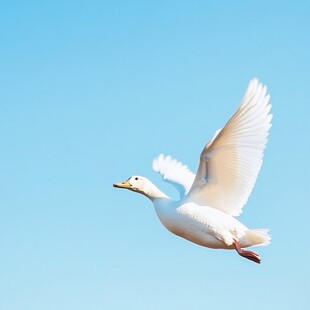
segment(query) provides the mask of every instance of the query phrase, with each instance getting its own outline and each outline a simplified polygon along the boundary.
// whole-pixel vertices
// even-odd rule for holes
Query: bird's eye
[[[138,180],[138,177],[135,177],[135,180]]]

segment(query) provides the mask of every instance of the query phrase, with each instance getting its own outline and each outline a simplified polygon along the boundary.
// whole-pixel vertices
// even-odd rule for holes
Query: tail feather
[[[246,232],[245,236],[240,239],[239,242],[241,246],[241,247],[258,246],[266,246],[270,243],[271,237],[268,233],[269,231],[269,229],[251,229]]]

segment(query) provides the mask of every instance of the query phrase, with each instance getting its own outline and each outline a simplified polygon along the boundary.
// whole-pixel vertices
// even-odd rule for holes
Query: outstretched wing
[[[158,155],[153,161],[152,167],[154,171],[160,173],[163,179],[164,180],[169,183],[176,187],[180,194],[180,198],[184,197],[188,192],[192,185],[195,178],[195,174],[189,170],[187,166],[169,156],[165,156],[162,154]]]
[[[193,184],[188,195],[189,200],[201,204],[221,210],[231,215],[236,216],[240,214],[252,191],[262,164],[263,154],[267,141],[268,133],[271,126],[272,115],[269,113],[271,108],[269,101],[270,96],[266,94],[268,89],[255,79],[250,82],[247,90],[239,108],[228,122],[223,129],[218,131],[210,141],[204,148],[200,156],[200,160],[197,173]]]

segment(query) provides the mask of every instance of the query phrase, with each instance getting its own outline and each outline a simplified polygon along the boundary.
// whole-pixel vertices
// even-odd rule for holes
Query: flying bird
[[[269,102],[270,97],[267,93],[267,87],[261,84],[257,79],[252,79],[249,84],[240,106],[222,129],[217,130],[215,134],[203,149],[200,155],[198,168],[195,174],[185,165],[169,156],[160,155],[154,159],[152,169],[161,174],[163,180],[175,186],[181,196],[177,202],[164,193],[147,178],[137,175],[131,177],[124,182],[112,184],[114,187],[127,189],[144,195],[152,201],[157,215],[163,225],[172,233],[199,245],[210,248],[219,249],[234,249],[239,255],[260,264],[261,260],[257,253],[243,249],[252,246],[263,246],[268,245],[271,239],[267,229],[250,229],[235,218],[241,213],[252,191],[262,164],[264,150],[267,144],[269,131],[271,127],[272,114],[270,114],[271,106]]]

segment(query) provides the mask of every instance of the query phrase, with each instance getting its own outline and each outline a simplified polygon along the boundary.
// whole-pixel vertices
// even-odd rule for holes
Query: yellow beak
[[[130,185],[129,179],[121,183],[115,183],[114,182],[113,187],[119,188],[130,189],[131,187],[131,183]]]

